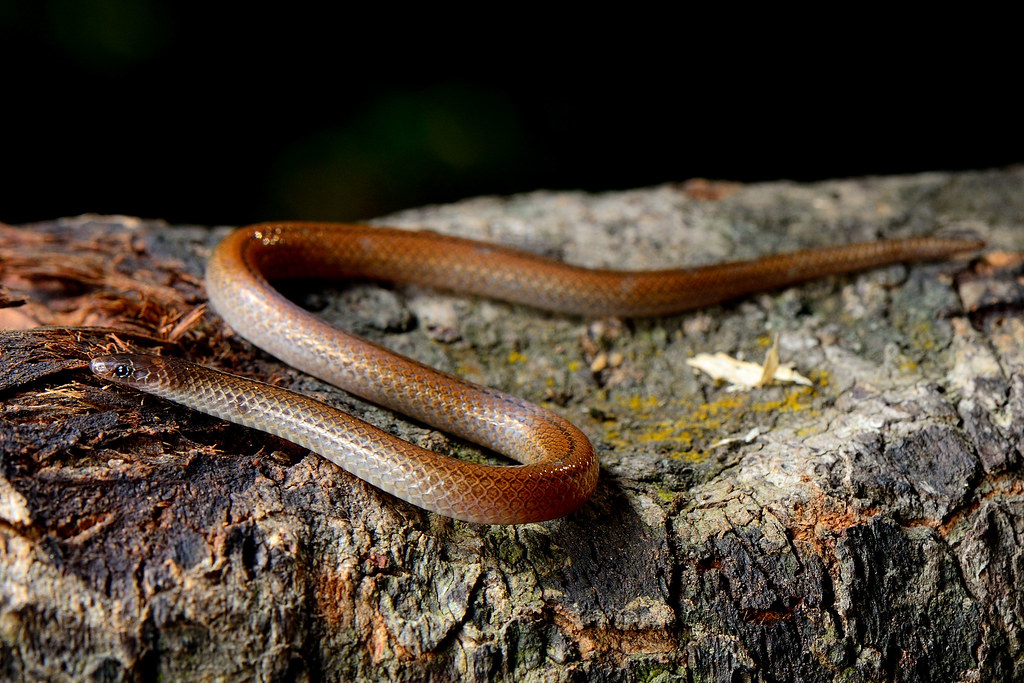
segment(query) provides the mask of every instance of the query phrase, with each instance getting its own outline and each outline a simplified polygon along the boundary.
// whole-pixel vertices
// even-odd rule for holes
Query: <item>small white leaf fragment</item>
[[[761,434],[761,428],[756,427],[749,430],[743,437],[729,437],[721,439],[711,444],[708,448],[718,448],[733,444],[734,443],[751,443],[757,439]]]
[[[771,382],[792,383],[811,386],[811,380],[795,371],[791,364],[780,364],[778,359],[777,340],[775,340],[767,353],[763,364],[741,361],[722,352],[713,354],[701,353],[687,360],[687,364],[707,374],[717,380],[722,380],[730,384],[729,391],[740,391],[763,386]]]

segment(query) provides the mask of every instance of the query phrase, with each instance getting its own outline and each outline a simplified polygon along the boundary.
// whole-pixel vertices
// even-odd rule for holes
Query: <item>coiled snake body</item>
[[[630,272],[581,268],[503,247],[433,233],[354,225],[287,223],[252,226],[232,233],[217,247],[208,265],[206,283],[212,307],[243,337],[290,365],[359,396],[503,454],[522,464],[517,466],[486,466],[450,458],[418,447],[302,395],[170,358],[133,355],[103,356],[91,361],[96,375],[152,393],[227,420],[273,433],[310,449],[374,485],[422,508],[465,521],[506,524],[548,520],[571,513],[589,498],[597,484],[598,462],[588,438],[572,424],[550,411],[506,393],[475,384],[404,357],[331,326],[287,300],[267,280],[304,277],[368,279],[417,284],[497,298],[560,312],[588,315],[647,316],[674,313],[831,274],[842,274],[899,261],[941,259],[982,245],[977,239],[915,238],[800,251],[753,260],[688,269]]]

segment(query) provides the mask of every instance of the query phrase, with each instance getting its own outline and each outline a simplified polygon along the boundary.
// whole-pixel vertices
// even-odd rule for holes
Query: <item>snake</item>
[[[599,461],[591,442],[579,428],[555,412],[508,393],[474,383],[403,356],[333,326],[284,297],[270,282],[302,278],[365,280],[418,285],[496,299],[571,315],[635,317],[673,314],[830,275],[844,274],[898,262],[942,259],[983,246],[980,240],[963,237],[919,237],[814,248],[707,266],[647,271],[623,271],[581,267],[508,247],[433,232],[362,225],[293,222],[260,224],[235,230],[214,249],[207,264],[205,284],[211,306],[235,332],[281,361],[353,394],[505,456],[518,464],[498,465],[472,462],[424,449],[305,395],[171,357],[137,354],[104,355],[91,359],[90,368],[101,379],[143,391],[228,421],[273,434],[309,449],[376,487],[425,510],[476,524],[515,524],[546,521],[569,515],[589,500],[598,484]]]

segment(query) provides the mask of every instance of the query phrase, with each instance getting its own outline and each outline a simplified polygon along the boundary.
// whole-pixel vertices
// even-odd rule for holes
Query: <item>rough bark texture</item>
[[[313,286],[290,294],[332,320],[421,360],[548,405],[587,431],[602,456],[602,479],[594,500],[570,519],[516,527],[478,527],[429,515],[385,495],[296,446],[121,389],[106,388],[84,369],[90,354],[125,347],[175,354],[296,387],[430,448],[477,457],[472,448],[302,376],[251,348],[202,307],[201,264],[224,230],[178,228],[133,219],[84,217],[0,231],[0,275],[9,307],[0,314],[0,587],[0,679],[438,680],[951,681],[1024,680],[1024,480],[1024,321],[1018,252],[1024,249],[1024,168],[993,172],[747,186],[696,182],[614,194],[537,193],[410,211],[383,221],[511,244],[586,265],[647,268],[711,262],[815,245],[970,228],[991,243],[987,261],[898,266],[761,295],[700,312],[657,320],[589,322],[461,296],[360,285],[338,291]],[[685,363],[697,351],[720,351],[759,360],[771,335],[778,335],[781,355],[815,380],[812,387],[775,386],[736,394],[695,374]]]

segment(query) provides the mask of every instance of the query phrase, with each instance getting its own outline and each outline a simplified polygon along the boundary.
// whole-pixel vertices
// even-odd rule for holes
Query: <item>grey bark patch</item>
[[[957,430],[944,425],[932,425],[885,443],[871,437],[851,453],[852,466],[844,470],[844,488],[865,506],[882,507],[905,520],[922,519],[941,520],[963,504],[979,466],[977,455],[968,446]]]

